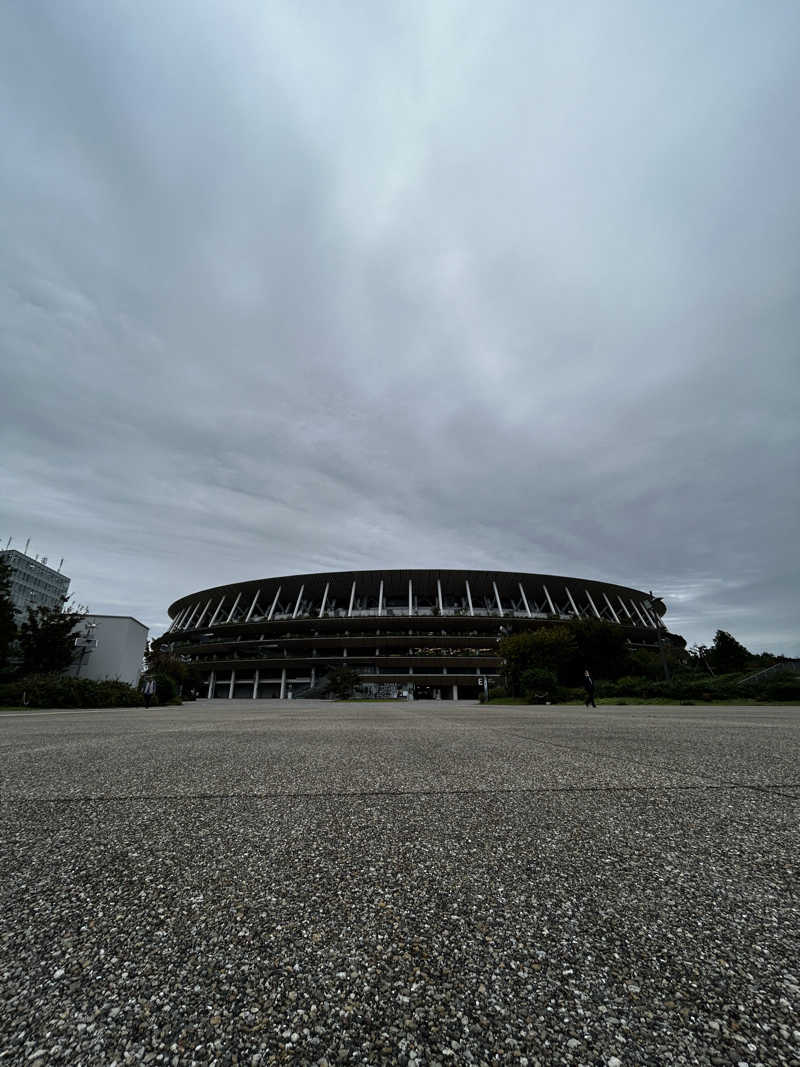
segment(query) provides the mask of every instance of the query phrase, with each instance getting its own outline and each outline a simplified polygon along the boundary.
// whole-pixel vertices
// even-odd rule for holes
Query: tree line
[[[657,643],[646,646],[633,644],[623,629],[608,622],[581,619],[509,634],[500,639],[501,680],[495,694],[546,699],[566,698],[569,690],[581,687],[584,670],[588,669],[595,681],[610,695],[637,695],[691,696],[706,691],[721,693],[727,680],[777,664],[786,658],[767,652],[753,653],[728,632],[717,629],[712,645],[687,648],[684,637],[661,630]]]

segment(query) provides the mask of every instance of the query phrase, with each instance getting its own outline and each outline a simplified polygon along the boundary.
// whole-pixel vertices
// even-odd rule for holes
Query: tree
[[[202,677],[202,673],[197,665],[172,654],[161,647],[151,646],[145,656],[145,664],[147,673],[154,676],[157,682],[160,677],[165,677],[172,680],[175,692],[188,695],[191,690],[200,688]],[[161,687],[159,687],[159,699],[161,699]]]
[[[334,695],[339,699],[346,699],[351,698],[360,681],[360,677],[357,671],[345,667],[341,667],[333,671],[327,676],[330,688]]]
[[[14,608],[10,590],[10,580],[11,572],[4,560],[0,557],[0,670],[8,665],[10,652],[17,634]]]
[[[544,701],[553,701],[556,693],[556,676],[554,672],[545,668],[529,668],[521,673],[520,683],[523,694],[530,703],[540,703]]]
[[[714,671],[709,661],[709,657],[710,649],[706,645],[696,644],[688,649],[689,663],[695,670],[705,672],[713,677]]]
[[[24,673],[47,673],[64,671],[74,662],[76,651],[74,629],[84,616],[80,613],[68,610],[66,606],[67,598],[63,598],[60,608],[40,606],[28,609],[27,618],[19,627],[19,645]]]
[[[745,669],[752,654],[729,633],[721,630],[717,630],[713,646],[708,653],[707,657],[715,672],[722,674],[741,671]]]
[[[571,680],[574,684],[578,684],[582,678],[584,669],[588,667],[595,678],[615,679],[628,672],[630,665],[630,653],[625,632],[617,625],[595,619],[582,619],[572,623],[571,628],[578,651],[578,662],[572,663]]]
[[[498,650],[503,663],[503,670],[507,685],[515,696],[519,690],[523,673],[532,669],[542,669],[553,672],[560,676],[578,654],[578,647],[574,636],[569,627],[559,625],[542,627],[533,631],[525,631],[502,638],[499,643]]]

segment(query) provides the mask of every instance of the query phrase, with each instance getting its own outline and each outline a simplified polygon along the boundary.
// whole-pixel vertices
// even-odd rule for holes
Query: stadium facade
[[[640,590],[594,580],[516,572],[420,569],[355,571],[303,574],[241,582],[202,590],[180,598],[168,608],[172,625],[156,644],[190,660],[203,671],[203,696],[222,698],[287,698],[318,694],[326,674],[344,666],[358,673],[363,691],[370,696],[457,699],[477,698],[481,688],[497,678],[499,666],[497,643],[505,633],[581,618],[603,620],[623,628],[633,644],[656,644],[664,605]]]

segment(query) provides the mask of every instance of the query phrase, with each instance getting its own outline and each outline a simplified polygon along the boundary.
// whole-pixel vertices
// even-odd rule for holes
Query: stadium
[[[499,675],[498,641],[507,633],[582,618],[601,620],[623,628],[632,644],[655,645],[665,608],[661,601],[640,590],[599,581],[530,573],[469,570],[404,570],[394,569],[302,574],[235,583],[194,592],[175,601],[168,609],[172,624],[156,645],[195,664],[203,679],[202,695],[212,698],[294,698],[324,694],[327,674],[344,666],[358,674],[363,695],[424,699],[473,699]]]

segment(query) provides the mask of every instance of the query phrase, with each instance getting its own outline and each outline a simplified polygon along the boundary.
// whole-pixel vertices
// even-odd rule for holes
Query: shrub
[[[544,668],[530,668],[522,672],[520,679],[521,688],[529,703],[553,702],[557,684],[555,672]]]
[[[98,681],[55,674],[28,675],[28,676],[0,685],[0,705],[27,705],[32,707],[83,708],[108,707],[139,707],[144,703],[142,694],[135,688],[123,682],[112,680]]]
[[[757,695],[757,699],[764,699],[780,701],[791,701],[800,700],[800,676],[796,675],[792,677],[785,677],[769,681],[752,694],[747,686],[738,686],[738,692],[744,696]]]
[[[156,693],[158,704],[166,704],[176,700],[178,691],[176,680],[170,675],[162,672],[158,672],[152,675],[156,683]]]

